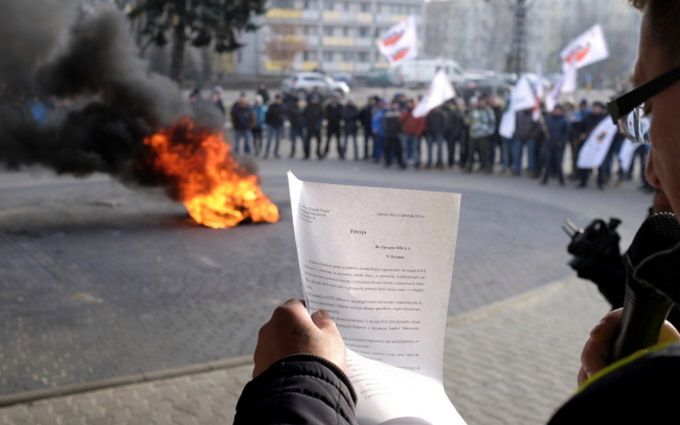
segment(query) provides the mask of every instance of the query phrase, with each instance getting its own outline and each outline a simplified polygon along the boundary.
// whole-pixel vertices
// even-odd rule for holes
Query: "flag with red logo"
[[[589,169],[599,167],[604,162],[614,137],[618,131],[617,127],[609,116],[605,116],[603,120],[598,124],[588,137],[579,153],[577,164],[577,168]]]
[[[564,63],[573,66],[576,70],[594,63],[605,59],[609,57],[609,53],[607,45],[601,26],[597,24],[577,37],[563,49],[560,55]]]
[[[413,58],[417,56],[417,37],[416,26],[414,16],[409,18],[393,26],[383,33],[377,42],[379,50],[388,60],[391,67],[395,67],[404,61]]]

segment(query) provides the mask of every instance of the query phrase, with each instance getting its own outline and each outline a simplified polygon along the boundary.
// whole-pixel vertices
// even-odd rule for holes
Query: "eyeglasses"
[[[607,108],[614,122],[624,136],[637,143],[649,143],[649,129],[651,125],[652,114],[645,116],[644,105],[651,98],[680,80],[680,68],[676,68],[657,77],[646,83],[615,99],[607,104]]]

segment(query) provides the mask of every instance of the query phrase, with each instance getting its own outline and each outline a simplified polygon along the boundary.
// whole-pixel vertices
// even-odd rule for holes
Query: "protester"
[[[562,106],[558,104],[554,108],[552,112],[546,117],[545,122],[547,129],[548,136],[542,147],[543,164],[545,164],[543,177],[541,183],[545,185],[551,175],[554,175],[562,186],[565,184],[564,179],[562,165],[564,149],[570,134],[570,126],[564,115],[564,111]]]
[[[320,97],[310,96],[307,104],[304,109],[303,113],[305,124],[305,128],[306,132],[304,142],[304,159],[309,159],[311,150],[311,141],[313,137],[317,142],[316,154],[319,159],[323,159],[324,156],[321,150],[322,146],[321,130],[323,119],[323,110],[320,101]]]
[[[400,121],[401,117],[400,105],[398,101],[394,100],[391,104],[384,116],[385,142],[385,166],[390,167],[393,161],[396,161],[401,169],[406,168],[402,158],[401,139],[401,125]]]
[[[285,118],[285,111],[280,94],[276,94],[274,101],[267,108],[265,118],[265,122],[267,126],[267,142],[264,154],[264,159],[268,158],[272,139],[276,140],[275,141],[274,149],[273,153],[275,158],[280,158],[279,151],[279,145],[280,141],[283,137]]]
[[[445,123],[443,136],[447,147],[447,164],[449,168],[453,167],[456,161],[455,155],[456,149],[456,144],[460,145],[460,140],[463,129],[463,117],[454,99],[452,99],[443,105],[443,110],[445,117]]]
[[[535,144],[534,140],[537,132],[537,125],[533,118],[533,114],[530,108],[516,112],[516,124],[513,139],[512,153],[513,175],[517,176],[521,175],[521,171],[523,156],[524,146],[527,146],[528,168],[531,177],[535,177],[537,166],[534,161],[534,154]]]
[[[487,97],[481,97],[478,99],[471,99],[472,110],[469,113],[468,119],[470,124],[468,148],[468,155],[466,167],[466,172],[472,172],[474,165],[474,155],[477,153],[480,165],[480,171],[491,174],[493,165],[489,163],[490,157],[489,151],[491,143],[491,138],[496,130],[496,119],[494,111],[488,106]]]
[[[310,315],[300,301],[292,300],[277,308],[270,321],[262,328],[255,353],[254,379],[246,387],[238,403],[235,424],[308,423],[356,424],[355,412],[356,396],[349,381],[343,371],[346,367],[346,349],[336,325],[326,312],[318,311]],[[636,359],[627,359],[605,372],[620,325],[622,310],[607,314],[592,330],[581,355],[582,367],[578,377],[580,383],[591,380],[552,417],[550,425],[575,424],[619,424],[634,423],[657,424],[674,422],[677,397],[673,389],[680,378],[680,343],[675,343],[655,350]],[[651,151],[646,172],[650,184],[664,191],[674,212],[680,215],[680,144],[676,140],[680,130],[677,112],[680,108],[680,87],[677,68],[680,64],[680,28],[675,24],[680,12],[680,0],[632,0],[644,12],[638,61],[633,79],[636,88],[626,103],[617,103],[619,111],[635,103],[649,111],[653,101],[653,119],[651,123]],[[677,342],[680,335],[670,324],[664,324],[662,335]],[[630,124],[627,113],[640,114],[639,109],[626,109],[619,121]],[[677,73],[669,84],[660,84],[671,69]]]
[[[328,154],[332,139],[335,138],[336,142],[336,147],[338,155],[341,160],[344,160],[344,152],[342,148],[341,132],[343,113],[343,107],[341,106],[337,97],[333,97],[330,102],[326,107],[325,113],[326,123],[326,143],[322,153],[325,158]]]
[[[359,118],[363,129],[364,141],[364,152],[363,159],[365,160],[369,159],[369,152],[373,152],[370,146],[371,141],[374,141],[374,137],[372,129],[372,120],[374,112],[376,102],[374,97],[369,97],[366,105],[360,110],[360,114]]]
[[[349,99],[343,109],[342,114],[344,138],[342,149],[344,155],[347,155],[349,139],[351,138],[353,143],[354,160],[359,160],[359,150],[357,142],[358,124],[360,116],[360,111],[353,101]]]
[[[267,109],[267,105],[265,105],[261,96],[256,95],[254,104],[252,108],[253,114],[253,125],[251,131],[253,137],[254,153],[258,157],[262,151],[263,141],[263,131],[265,124]]]
[[[304,147],[305,142],[304,127],[304,118],[300,109],[298,99],[294,98],[287,101],[285,106],[286,110],[286,116],[290,124],[289,133],[289,137],[291,144],[290,154],[289,157],[291,158],[295,157],[298,136],[301,140]]]
[[[427,162],[425,168],[430,169],[433,165],[433,149],[436,145],[436,153],[437,157],[435,167],[443,169],[444,168],[443,155],[443,141],[445,126],[445,122],[446,118],[441,107],[437,107],[428,112],[425,118],[425,132],[427,136]]]
[[[224,104],[222,100],[223,92],[221,87],[215,86],[211,93],[210,100],[213,105],[221,112],[223,118],[226,117],[226,110]]]
[[[402,150],[402,161],[404,164],[413,163],[415,168],[419,168],[421,159],[420,138],[425,129],[425,118],[421,117],[417,118],[413,116],[413,110],[415,107],[415,102],[411,100],[407,102],[406,108],[402,113],[400,120],[403,135]]]
[[[590,134],[601,121],[606,118],[606,107],[604,103],[598,101],[593,103],[591,111],[583,120],[580,127],[581,132],[580,137],[581,142],[579,148],[579,152],[585,142]],[[578,169],[579,179],[579,183],[578,188],[585,188],[592,172],[588,169]],[[599,166],[597,174],[597,185],[599,189],[602,189],[604,185],[604,169]]]
[[[384,119],[386,111],[386,105],[383,99],[376,99],[376,107],[372,117],[371,125],[371,129],[373,136],[373,150],[372,157],[374,163],[379,163],[382,157],[385,136]]]
[[[234,152],[239,155],[240,151],[240,141],[244,140],[244,152],[249,155],[252,151],[251,142],[251,131],[254,121],[254,115],[245,98],[245,94],[241,93],[239,98],[232,107],[230,113],[232,124],[234,131]]]
[[[264,105],[268,105],[270,100],[270,96],[267,89],[265,84],[261,83],[260,83],[256,92],[257,93],[255,94],[260,96]]]

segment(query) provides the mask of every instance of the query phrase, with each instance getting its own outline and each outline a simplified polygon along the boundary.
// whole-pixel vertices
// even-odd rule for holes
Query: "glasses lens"
[[[651,115],[645,116],[643,107],[637,107],[628,114],[619,120],[619,128],[623,135],[632,141],[638,143],[649,143],[649,129],[651,125]]]

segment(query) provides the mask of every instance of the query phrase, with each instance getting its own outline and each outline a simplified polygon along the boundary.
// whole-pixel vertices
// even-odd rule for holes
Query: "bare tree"
[[[280,64],[281,74],[290,70],[297,55],[305,50],[307,45],[304,39],[298,35],[296,26],[288,24],[273,24],[270,28],[270,36],[264,47],[264,54],[272,61]]]

